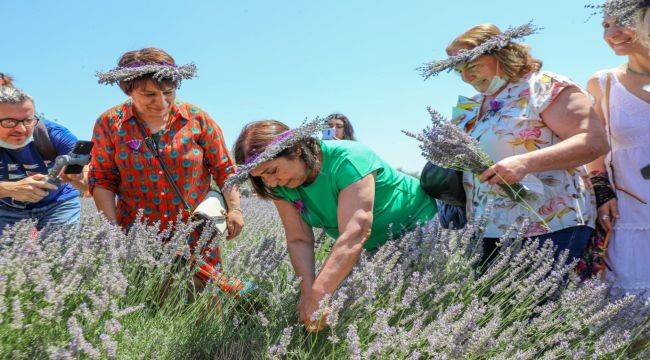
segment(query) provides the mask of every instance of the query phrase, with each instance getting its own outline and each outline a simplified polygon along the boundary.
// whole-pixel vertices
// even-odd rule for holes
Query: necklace
[[[650,76],[650,73],[646,72],[642,72],[631,69],[628,62],[628,64],[626,66],[627,71],[632,74],[642,76]],[[648,84],[646,84],[641,87],[643,91],[650,92],[650,83]]]
[[[628,72],[636,75],[645,76],[650,76],[650,72],[642,72],[634,70],[628,65],[626,67]]]

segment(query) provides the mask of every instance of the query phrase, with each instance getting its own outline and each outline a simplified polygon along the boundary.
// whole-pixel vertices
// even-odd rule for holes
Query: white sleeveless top
[[[605,161],[611,180],[615,180],[616,186],[636,195],[649,204],[644,204],[622,191],[616,191],[620,217],[615,224],[613,236],[609,243],[608,256],[613,270],[607,277],[614,281],[614,285],[630,291],[650,289],[650,267],[647,262],[650,257],[650,180],[643,178],[640,169],[650,164],[650,104],[639,98],[625,88],[611,70],[598,72],[601,91],[604,95],[606,86],[607,74],[611,74],[611,85],[609,99],[609,126],[606,127],[610,141],[611,152],[607,156]],[[602,110],[606,105],[603,95],[601,105]]]

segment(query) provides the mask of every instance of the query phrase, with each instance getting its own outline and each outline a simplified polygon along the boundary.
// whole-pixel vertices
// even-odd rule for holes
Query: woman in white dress
[[[620,24],[619,20],[606,13],[603,22],[604,40],[618,56],[627,56],[627,62],[616,69],[599,71],[589,80],[588,89],[595,99],[595,107],[606,127],[612,152],[588,165],[598,204],[598,221],[605,230],[611,233],[608,250],[608,263],[612,269],[605,274],[615,287],[626,292],[650,294],[650,196],[650,52],[642,43],[637,30]]]

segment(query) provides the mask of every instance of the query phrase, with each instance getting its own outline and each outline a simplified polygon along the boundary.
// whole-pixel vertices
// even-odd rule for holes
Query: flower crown
[[[168,80],[175,82],[179,82],[184,79],[189,79],[194,77],[197,69],[195,63],[190,63],[182,66],[178,66],[174,64],[166,63],[146,63],[137,61],[124,66],[118,67],[105,72],[97,72],[98,83],[110,85],[118,84],[123,81],[129,81],[145,75],[152,74],[153,79],[157,81]]]
[[[471,49],[462,49],[455,55],[451,56],[446,59],[429,62],[418,68],[425,80],[432,76],[435,76],[446,70],[450,70],[465,63],[472,61],[483,55],[492,53],[505,47],[511,43],[514,39],[518,39],[539,32],[542,28],[536,26],[531,22],[514,28],[510,28],[505,31],[494,36],[477,46]]]
[[[287,130],[279,135],[260,153],[255,154],[246,159],[244,164],[237,165],[236,173],[228,177],[223,187],[228,188],[245,182],[250,177],[250,171],[263,163],[274,159],[282,151],[295,145],[304,139],[312,137],[314,133],[321,131],[329,126],[328,123],[330,117],[324,118],[316,117],[315,119],[303,122],[298,128]]]
[[[650,0],[608,0],[603,4],[597,5],[589,4],[584,7],[597,10],[591,15],[593,16],[600,12],[605,16],[617,18],[620,23],[625,26],[633,26],[636,20],[635,15],[637,11],[645,7],[650,7]]]

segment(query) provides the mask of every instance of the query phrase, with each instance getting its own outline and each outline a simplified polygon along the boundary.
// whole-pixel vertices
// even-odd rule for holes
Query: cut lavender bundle
[[[457,126],[446,119],[437,111],[429,107],[427,109],[431,117],[432,124],[418,134],[403,130],[403,133],[420,141],[420,147],[423,156],[433,163],[444,168],[470,172],[479,175],[495,163],[480,147],[477,141]],[[499,185],[513,201],[523,201],[528,193],[521,184],[500,184]]]

